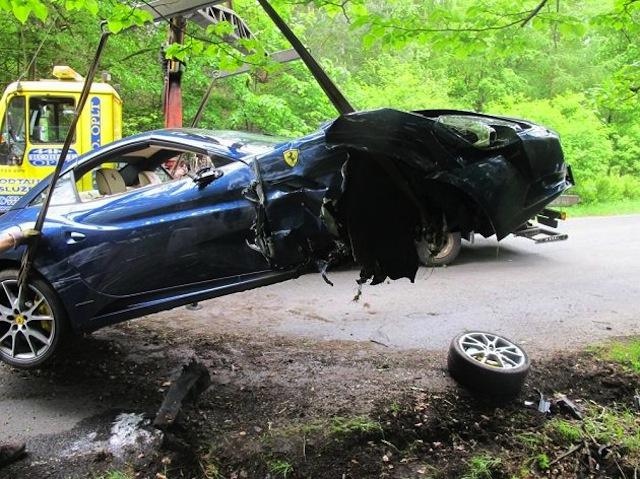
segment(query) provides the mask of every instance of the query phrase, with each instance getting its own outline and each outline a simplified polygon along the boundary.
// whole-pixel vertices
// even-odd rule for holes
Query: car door
[[[60,255],[66,255],[71,266],[77,270],[82,280],[95,291],[110,296],[129,296],[231,277],[237,281],[241,275],[268,269],[263,257],[249,248],[246,243],[255,215],[253,207],[241,194],[251,178],[251,172],[245,164],[232,162],[222,168],[224,176],[208,184],[196,183],[190,177],[136,189],[112,196],[85,202],[80,201],[52,206],[50,212],[61,224],[61,234],[65,237]],[[96,164],[112,161],[111,156],[95,159]]]

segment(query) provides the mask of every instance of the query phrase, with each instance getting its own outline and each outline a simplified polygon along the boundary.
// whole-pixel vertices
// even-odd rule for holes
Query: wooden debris
[[[193,359],[183,367],[179,377],[173,381],[165,396],[165,398],[159,410],[153,423],[153,426],[162,430],[171,426],[175,421],[183,405],[185,399],[190,398],[194,400],[211,385],[211,380],[207,367]]]

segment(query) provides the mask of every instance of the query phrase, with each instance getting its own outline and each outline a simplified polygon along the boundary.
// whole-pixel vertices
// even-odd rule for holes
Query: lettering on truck
[[[40,181],[36,179],[0,178],[0,179],[0,212],[6,211],[10,208],[20,199],[22,195],[26,194],[33,186]]]
[[[62,150],[61,148],[34,148],[29,151],[27,157],[30,165],[38,167],[54,167],[56,166]],[[73,149],[69,149],[67,156],[67,160],[72,160],[78,157],[77,151]]]
[[[90,111],[91,123],[91,149],[98,149],[101,145],[101,103],[99,97],[96,96],[91,98],[91,107]]]

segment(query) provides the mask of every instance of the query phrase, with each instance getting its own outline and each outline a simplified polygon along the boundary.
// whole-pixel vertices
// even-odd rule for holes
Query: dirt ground
[[[48,369],[29,373],[11,372],[27,380],[51,384],[110,405],[106,411],[83,421],[67,433],[38,436],[28,442],[29,456],[0,473],[1,478],[222,478],[343,478],[466,477],[471,478],[534,477],[637,477],[640,461],[640,414],[634,408],[634,395],[640,383],[638,375],[587,352],[552,356],[535,362],[522,395],[515,400],[501,404],[471,395],[458,387],[447,375],[444,354],[392,350],[372,342],[323,342],[238,335],[206,335],[177,329],[162,331],[134,322],[104,330],[78,343]],[[111,425],[119,413],[142,413],[152,418],[160,405],[170,381],[191,357],[207,366],[213,385],[195,402],[187,404],[158,449],[140,450],[124,459],[113,456],[104,445],[109,436]],[[524,406],[526,398],[537,402],[537,389],[548,395],[561,392],[574,400],[589,418],[579,422],[563,410],[549,416]],[[565,426],[578,430],[577,437],[563,431]]]

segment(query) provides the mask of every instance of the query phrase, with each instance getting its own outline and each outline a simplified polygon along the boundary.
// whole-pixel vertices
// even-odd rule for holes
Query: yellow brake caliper
[[[47,306],[43,303],[37,310],[38,315],[49,316],[51,317],[52,315]],[[42,329],[43,330],[47,332],[51,332],[51,321],[46,321],[44,320],[39,322]]]

